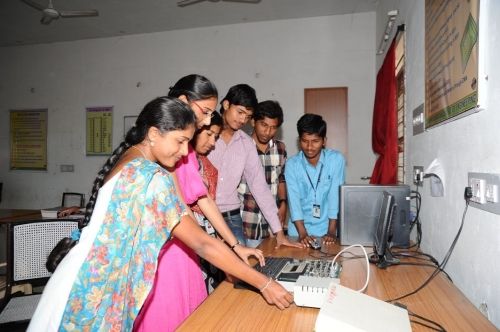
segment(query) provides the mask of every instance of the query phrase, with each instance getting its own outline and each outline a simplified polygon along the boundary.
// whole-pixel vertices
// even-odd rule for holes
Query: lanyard
[[[323,164],[321,164],[321,166],[319,174],[317,180],[316,186],[314,186],[310,177],[307,171],[307,169],[305,165],[304,167],[305,171],[310,184],[314,192],[314,200],[316,203],[316,195],[317,189],[319,185],[320,180],[323,168]]]

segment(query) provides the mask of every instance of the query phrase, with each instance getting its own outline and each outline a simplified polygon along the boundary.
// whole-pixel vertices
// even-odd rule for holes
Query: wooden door
[[[305,113],[314,113],[322,116],[327,124],[327,147],[333,149],[340,151],[344,156],[347,162],[348,147],[347,140],[347,118],[348,104],[347,106],[348,91],[348,87],[338,87],[334,88],[313,88],[305,89],[305,94],[304,98],[305,102]]]

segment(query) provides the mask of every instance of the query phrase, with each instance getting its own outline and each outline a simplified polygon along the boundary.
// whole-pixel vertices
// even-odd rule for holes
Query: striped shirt
[[[268,184],[277,206],[279,206],[277,199],[278,185],[285,182],[284,172],[284,168],[287,156],[285,144],[278,140],[271,140],[268,145],[266,151],[257,150],[265,175],[267,184]],[[256,201],[247,184],[245,179],[242,179],[238,191],[243,204],[242,212],[243,226],[245,238],[257,240],[269,237],[268,223],[262,214]]]

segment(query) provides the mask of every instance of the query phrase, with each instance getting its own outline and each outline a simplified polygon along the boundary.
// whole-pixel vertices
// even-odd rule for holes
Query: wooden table
[[[41,218],[41,214],[40,210],[16,209],[0,209],[0,227],[5,227],[5,230],[0,230],[0,237],[6,236],[8,225],[13,223],[27,221]],[[6,238],[2,238],[0,242],[4,243],[4,248],[0,248],[0,267],[5,265],[6,253],[7,249],[7,243]]]
[[[248,290],[234,289],[232,284],[224,281],[177,330],[180,331],[313,331],[319,309],[298,307],[293,304],[290,308],[282,311],[273,306],[268,305],[259,294]],[[424,288],[417,293],[401,300],[412,312],[441,324],[448,331],[498,331],[450,281],[441,273]],[[366,293],[382,300],[391,299],[415,290],[435,268],[430,267],[414,266],[392,266],[382,270],[370,264],[370,280]],[[354,289],[359,289],[364,285],[366,274],[366,264],[364,258],[344,260],[341,276],[341,284]],[[261,246],[266,256],[287,256],[297,258],[316,258],[310,255],[320,256],[320,252],[309,249],[282,248],[274,250],[274,240],[267,240]],[[412,322],[412,331],[429,331],[429,329]],[[339,252],[339,246],[333,244],[326,251],[332,254]],[[358,247],[351,251],[357,254],[362,253]]]
[[[5,224],[14,222],[29,221],[27,220],[39,219],[41,218],[41,214],[40,210],[18,209],[0,209],[0,224]]]

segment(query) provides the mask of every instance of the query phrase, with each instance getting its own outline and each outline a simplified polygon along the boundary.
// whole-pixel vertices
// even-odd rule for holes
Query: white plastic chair
[[[5,296],[0,303],[0,330],[5,330],[9,327],[27,325],[33,314],[40,298],[41,294],[37,294],[18,296],[12,293],[12,287],[21,284],[31,284],[35,286],[45,285],[51,274],[45,267],[47,258],[51,251],[62,238],[71,236],[71,232],[78,228],[78,221],[65,219],[44,219],[8,225],[7,239],[8,243],[8,254]]]

